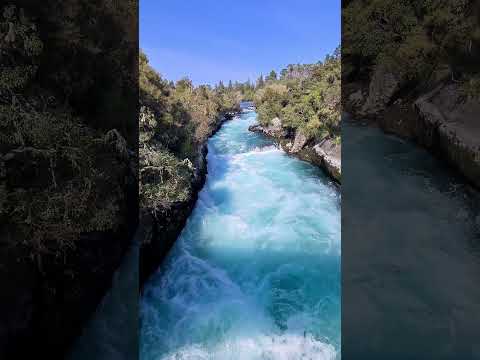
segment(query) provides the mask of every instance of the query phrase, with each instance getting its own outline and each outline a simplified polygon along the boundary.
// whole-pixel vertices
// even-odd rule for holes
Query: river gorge
[[[344,155],[342,192],[320,169],[286,154],[261,134],[249,132],[248,127],[257,122],[255,112],[245,112],[226,123],[209,141],[207,180],[185,228],[164,262],[145,285],[140,302],[140,358],[148,360],[173,359],[234,359],[245,360],[268,359],[338,359],[342,356],[381,359],[387,354],[393,360],[403,356],[471,359],[480,354],[474,338],[479,319],[480,292],[476,283],[480,253],[478,243],[480,226],[478,214],[480,199],[478,192],[441,161],[412,143],[384,133],[377,128],[346,119],[342,128]],[[122,310],[136,286],[137,262],[128,260],[115,277],[112,289],[77,345],[72,360],[88,357],[92,359],[121,358],[118,354],[135,354],[137,347],[131,331],[135,326],[132,318],[137,316],[136,305],[130,313]],[[342,206],[342,251],[340,240],[340,202]],[[340,335],[341,318],[345,331]],[[434,348],[428,345],[433,342],[440,344]]]
[[[183,231],[163,265],[145,286],[140,306],[141,319],[140,359],[334,359],[340,352],[340,194],[337,186],[316,167],[287,155],[262,136],[248,131],[248,127],[256,122],[256,112],[245,112],[224,125],[209,141],[207,182],[200,193],[198,202]]]

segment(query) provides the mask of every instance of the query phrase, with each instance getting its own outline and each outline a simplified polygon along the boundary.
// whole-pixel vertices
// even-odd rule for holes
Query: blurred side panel
[[[4,3],[0,7],[0,246],[0,359],[42,358],[63,359],[111,286],[113,274],[124,260],[132,245],[138,219],[138,6],[137,0],[118,1],[56,0],[34,1],[19,0]]]
[[[480,347],[476,336],[480,322],[480,213],[480,131],[478,120],[480,109],[480,38],[478,1],[433,1],[350,0],[342,3],[342,102],[345,113],[342,131],[343,152],[342,215],[342,358],[350,359],[480,359]]]

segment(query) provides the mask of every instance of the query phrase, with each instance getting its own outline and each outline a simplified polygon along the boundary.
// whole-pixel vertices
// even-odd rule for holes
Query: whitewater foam
[[[336,350],[330,345],[317,341],[309,335],[304,336],[296,335],[291,335],[269,336],[262,335],[254,338],[241,338],[223,342],[211,348],[197,345],[190,345],[180,349],[159,359],[164,360],[333,360],[336,356]]]

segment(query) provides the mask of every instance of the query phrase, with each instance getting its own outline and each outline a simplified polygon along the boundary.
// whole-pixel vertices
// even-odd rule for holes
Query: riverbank
[[[372,76],[369,83],[353,83],[344,87],[344,108],[355,119],[362,119],[368,123],[377,125],[384,131],[415,142],[448,163],[464,176],[475,188],[480,188],[480,126],[476,117],[480,108],[480,104],[473,100],[466,99],[460,85],[448,80],[438,82],[435,86],[430,86],[429,91],[421,92],[409,91],[391,75],[378,72]]]
[[[332,138],[325,138],[318,143],[310,141],[300,133],[292,134],[282,127],[280,119],[272,119],[272,124],[266,127],[258,124],[249,127],[249,131],[261,133],[275,141],[281,149],[288,154],[313,164],[325,171],[333,180],[339,184],[341,183],[341,144],[337,144]]]
[[[139,282],[141,291],[146,281],[157,269],[177,239],[185,225],[197,201],[199,192],[205,184],[207,173],[207,156],[208,152],[207,143],[208,139],[218,132],[224,123],[234,118],[239,112],[228,112],[221,115],[216,122],[205,141],[198,146],[195,164],[193,164],[193,171],[190,181],[190,192],[188,197],[183,201],[176,202],[169,208],[165,209],[156,216],[150,213],[141,217],[140,224],[140,228],[141,238],[144,239],[140,251],[140,261]]]

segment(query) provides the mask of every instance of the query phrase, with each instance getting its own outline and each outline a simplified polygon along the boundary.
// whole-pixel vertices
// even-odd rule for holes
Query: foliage
[[[36,73],[38,67],[39,57],[43,48],[43,44],[39,37],[34,25],[25,15],[23,10],[17,11],[16,6],[10,5],[3,9],[3,15],[0,19],[0,34],[3,34],[2,45],[0,48],[0,56],[2,59],[2,70],[0,74],[0,81],[3,91],[11,91],[21,89],[31,80]]]
[[[259,122],[263,125],[267,125],[276,117],[280,118],[284,127],[293,129],[295,131],[300,130],[309,138],[316,138],[320,139],[326,136],[338,136],[340,132],[339,126],[340,118],[340,53],[337,49],[333,55],[328,55],[323,63],[303,65],[290,65],[281,71],[280,80],[272,80],[277,76],[269,76],[267,81],[263,87],[258,87],[254,98],[259,116]],[[257,84],[262,83],[258,80]]]
[[[255,102],[257,106],[257,110],[259,117],[259,122],[264,125],[267,125],[273,118],[281,116],[283,107],[287,104],[288,100],[288,88],[283,84],[272,83],[263,88],[258,90],[255,96]]]
[[[191,186],[195,170],[193,164],[197,163],[200,148],[217,127],[226,113],[239,110],[240,101],[245,97],[252,96],[248,93],[253,91],[253,86],[248,83],[242,84],[229,82],[228,87],[221,82],[213,88],[208,85],[194,86],[190,79],[184,78],[174,83],[166,81],[149,65],[147,56],[141,51],[139,62],[140,98],[139,130],[140,138],[140,202],[143,213],[154,213],[165,211],[176,203],[188,200],[191,194]]]
[[[475,66],[480,59],[479,49],[480,39],[477,20],[479,8],[475,6],[475,1],[467,0],[456,1],[438,0],[415,1],[411,0],[352,0],[342,10],[343,26],[342,40],[345,45],[343,51],[346,69],[357,75],[365,71],[370,72],[379,66],[387,66],[400,78],[405,79],[412,84],[420,84],[436,78],[438,73],[447,68],[451,78],[460,81],[465,81],[478,70]]]
[[[267,77],[266,76],[266,81],[269,82],[273,82],[277,80],[277,74],[273,69]]]
[[[85,122],[68,103],[60,102],[54,94],[57,88],[40,87],[37,77],[49,75],[42,62],[45,47],[36,24],[28,17],[24,11],[13,6],[3,8],[3,16],[0,20],[0,33],[8,34],[0,39],[0,54],[3,66],[0,78],[0,184],[0,217],[4,226],[2,230],[9,234],[13,246],[25,246],[38,263],[43,255],[63,256],[67,250],[75,248],[75,243],[82,234],[89,232],[115,230],[122,221],[125,210],[126,177],[130,172],[131,165],[126,141],[117,130],[102,131],[94,129]]]
[[[141,182],[140,186],[141,200],[141,208],[147,207],[152,211],[156,212],[169,207],[172,203],[185,201],[190,197],[192,170],[188,161],[181,161],[168,151],[160,148],[156,149],[155,148],[143,147],[140,151],[140,158],[142,162],[140,173]]]

